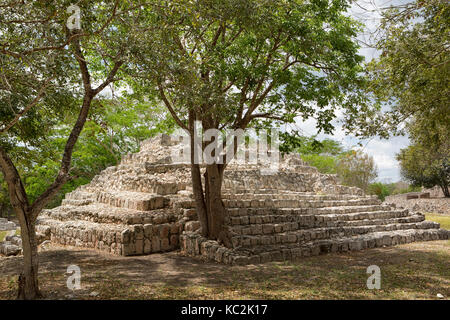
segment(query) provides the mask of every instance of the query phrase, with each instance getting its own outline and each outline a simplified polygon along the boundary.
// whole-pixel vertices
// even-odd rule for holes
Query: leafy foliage
[[[436,134],[435,128],[445,128],[442,138],[448,137],[450,129],[450,66],[449,35],[450,7],[446,1],[434,0],[418,0],[398,8],[393,8],[384,12],[382,27],[385,35],[377,44],[377,49],[381,51],[381,56],[370,63],[368,69],[370,80],[369,90],[373,93],[373,97],[378,103],[383,104],[386,111],[366,120],[367,128],[366,133],[369,135],[377,133],[386,138],[390,132],[396,134],[415,131],[415,135],[431,133]],[[355,126],[362,125],[355,122]]]
[[[318,129],[330,133],[333,128],[330,122],[334,115],[334,109],[339,106],[350,112],[356,112],[360,98],[358,89],[362,82],[360,77],[362,57],[357,55],[358,46],[353,40],[358,29],[356,22],[343,14],[350,3],[342,0],[305,2],[301,1],[244,0],[196,1],[177,0],[169,2],[157,0],[142,16],[142,25],[155,25],[151,33],[136,33],[133,47],[135,76],[140,84],[150,90],[156,86],[159,96],[173,112],[180,126],[186,126],[189,111],[193,111],[198,119],[205,122],[204,126],[242,128],[259,119],[290,121],[300,114],[304,119],[315,117],[318,121]]]
[[[406,148],[401,150],[396,159],[400,162],[402,176],[406,179],[410,181],[415,185],[430,188],[437,185],[440,186],[445,196],[450,197],[449,187],[450,179],[450,150],[448,142],[439,148],[433,150],[426,146],[416,143]]]
[[[385,200],[386,196],[388,196],[392,194],[394,188],[394,184],[385,184],[380,182],[376,182],[371,184],[368,186],[368,193],[373,195],[377,195],[380,200],[383,201]]]
[[[312,166],[316,167],[321,173],[328,174],[337,174],[340,180],[344,185],[355,186],[359,187],[368,192],[369,181],[370,182],[377,177],[377,170],[375,165],[373,159],[359,150],[347,150],[338,142],[331,139],[317,140],[315,136],[311,137],[300,136],[298,132],[289,133],[284,132],[280,134],[282,142],[280,149],[285,152],[296,152],[301,154],[302,159]]]

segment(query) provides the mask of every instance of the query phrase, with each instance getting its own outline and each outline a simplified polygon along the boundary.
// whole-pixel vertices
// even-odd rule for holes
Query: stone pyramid
[[[279,172],[272,175],[261,175],[258,165],[241,164],[236,162],[230,164],[224,174],[223,199],[228,212],[226,222],[232,237],[233,248],[227,248],[215,241],[205,239],[200,234],[190,180],[190,164],[174,163],[171,154],[182,146],[164,134],[141,143],[141,152],[125,156],[119,165],[105,169],[89,183],[66,195],[60,207],[44,211],[38,221],[38,231],[48,235],[54,243],[92,248],[122,256],[140,255],[181,249],[182,253],[228,264],[243,264],[295,259],[304,256],[388,246],[416,241],[448,239],[450,232],[439,228],[439,223],[424,221],[424,215],[381,203],[375,196],[366,196],[361,189],[339,185],[335,176],[318,173],[316,168],[308,166],[296,155],[287,155],[281,160]]]

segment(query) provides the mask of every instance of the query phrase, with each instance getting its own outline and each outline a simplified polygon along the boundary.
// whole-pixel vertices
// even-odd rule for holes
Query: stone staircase
[[[449,231],[439,229],[439,224],[423,220],[424,216],[404,209],[382,204],[375,196],[365,196],[361,189],[339,185],[335,176],[320,174],[316,168],[308,166],[297,156],[289,155],[282,159],[279,171],[271,175],[262,175],[257,164],[245,164],[233,162],[224,173],[223,200],[227,210],[226,225],[231,236],[232,248],[226,248],[215,241],[205,239],[200,234],[190,182],[190,165],[172,162],[172,152],[182,147],[163,135],[143,142],[140,153],[125,156],[118,166],[107,168],[89,183],[66,195],[60,207],[45,211],[39,218],[38,232],[50,235],[52,241],[62,244],[92,248],[118,255],[140,255],[181,249],[184,254],[230,264],[243,264],[295,259],[303,256],[387,246],[417,241],[448,239]]]
[[[230,264],[243,264],[296,259],[301,257],[333,252],[341,252],[388,246],[418,241],[448,239],[450,231],[439,229],[439,223],[427,221],[421,213],[412,213],[405,209],[381,204],[377,198],[372,196],[358,196],[345,194],[335,195],[319,195],[306,192],[294,193],[281,191],[277,194],[265,193],[252,195],[242,194],[226,195],[224,201],[228,208],[229,215],[228,222],[233,248],[225,248],[214,241],[208,240],[193,232],[185,232],[182,236],[182,248],[187,255],[201,256],[207,259]]]

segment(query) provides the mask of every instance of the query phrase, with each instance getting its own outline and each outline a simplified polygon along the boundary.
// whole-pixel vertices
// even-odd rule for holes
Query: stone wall
[[[215,241],[209,240],[194,232],[184,232],[180,238],[183,255],[201,257],[205,260],[214,261],[221,263],[233,265],[240,265],[255,264],[276,261],[297,260],[303,257],[316,256],[322,254],[337,252],[359,251],[365,249],[386,247],[418,241],[429,241],[449,239],[450,234],[447,230],[430,228],[421,230],[410,230],[379,232],[356,238],[340,239],[329,239],[313,242],[307,242],[300,246],[296,245],[273,246],[267,245],[265,251],[257,254],[244,254],[237,250],[226,248]]]
[[[180,222],[170,223],[165,223],[157,225],[149,224],[139,224],[127,226],[119,225],[104,225],[100,226],[95,223],[78,221],[70,223],[53,223],[49,225],[39,226],[38,230],[42,233],[50,234],[51,241],[59,244],[91,248],[110,253],[125,256],[140,255],[174,250],[179,248],[179,235],[183,230],[183,226]]]
[[[424,198],[420,199],[407,199],[407,194],[398,195],[390,196],[386,197],[385,203],[389,204],[393,204],[397,207],[402,207],[410,210],[416,212],[416,211],[424,213],[433,213],[446,214],[450,215],[450,198],[432,198],[428,199]]]

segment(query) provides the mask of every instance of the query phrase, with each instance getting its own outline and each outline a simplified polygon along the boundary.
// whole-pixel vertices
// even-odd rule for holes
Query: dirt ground
[[[46,299],[439,299],[436,295],[441,294],[447,300],[450,296],[450,240],[407,244],[394,247],[367,250],[342,254],[338,253],[306,258],[295,262],[282,262],[245,266],[227,266],[183,256],[176,252],[135,257],[119,257],[92,250],[51,245],[40,252],[40,287]],[[17,276],[22,264],[21,257],[0,257],[0,299],[13,299],[15,295]],[[72,291],[67,288],[67,267],[75,264],[81,269],[81,289]],[[366,284],[368,276],[367,267],[371,265],[378,265],[381,270],[381,290],[369,290]]]

